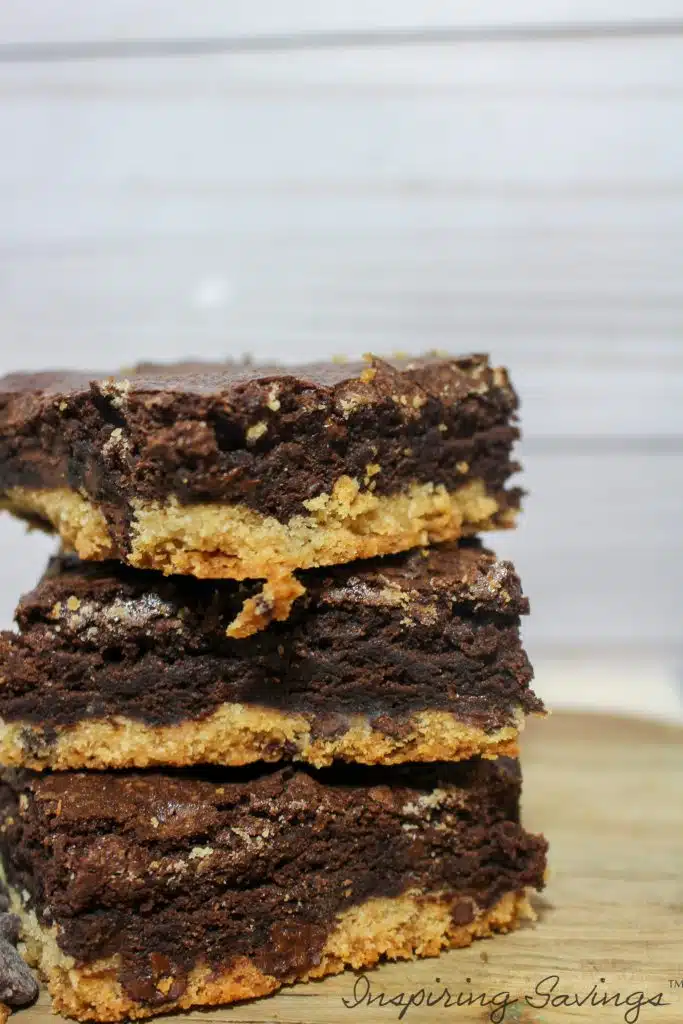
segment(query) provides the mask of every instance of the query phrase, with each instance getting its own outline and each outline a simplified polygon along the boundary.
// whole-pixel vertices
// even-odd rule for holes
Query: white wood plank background
[[[499,537],[498,549],[518,560],[535,611],[526,631],[533,654],[553,660],[568,655],[662,657],[669,668],[681,660],[683,449],[683,8],[682,2],[539,2],[464,4],[402,0],[321,4],[307,0],[216,3],[113,0],[92,4],[4,0],[0,19],[0,370],[56,365],[108,367],[146,359],[243,353],[290,360],[348,352],[427,349],[488,350],[511,367],[524,404],[527,513],[521,531]],[[16,590],[30,585],[50,544],[43,538],[22,539],[20,526],[1,521],[0,554],[5,571],[0,620],[8,622]]]
[[[478,28],[498,29],[523,26],[547,27],[612,24],[627,30],[635,22],[655,22],[683,18],[679,0],[593,0],[523,0],[512,5],[502,0],[486,0],[476,3],[453,0],[348,0],[343,4],[328,4],[313,0],[235,0],[223,4],[210,0],[143,0],[108,0],[86,5],[70,0],[3,0],[0,20],[2,38],[13,43],[47,41],[67,43],[100,39],[113,40],[216,38],[222,36],[294,35],[309,32],[340,33],[360,30]]]

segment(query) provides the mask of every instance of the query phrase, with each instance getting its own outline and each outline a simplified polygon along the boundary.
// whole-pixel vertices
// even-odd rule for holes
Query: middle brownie
[[[529,610],[513,567],[472,541],[310,572],[305,575],[307,595],[296,604],[289,619],[245,640],[227,638],[226,627],[251,592],[250,584],[162,576],[113,563],[87,564],[67,555],[54,559],[35,590],[23,598],[17,610],[18,631],[0,633],[0,763],[37,769],[106,768],[204,764],[240,765],[255,761],[301,760],[320,767],[338,758],[370,764],[463,759],[478,756],[516,755],[517,734],[526,714],[543,712],[543,706],[528,686],[533,674],[519,637],[520,615]]]

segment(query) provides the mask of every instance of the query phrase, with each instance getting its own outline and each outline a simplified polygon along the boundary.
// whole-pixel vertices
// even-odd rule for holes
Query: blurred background
[[[526,635],[542,694],[554,706],[606,707],[683,720],[683,0],[530,0],[457,3],[446,0],[225,0],[99,0],[95,5],[55,0],[3,0],[0,15],[0,371],[61,366],[110,370],[142,360],[248,355],[285,361],[400,350],[487,351],[509,367],[523,402],[523,482],[530,492],[520,531],[490,537],[498,553],[515,559],[533,604]],[[8,627],[18,592],[32,586],[54,544],[4,517],[0,521],[0,625]]]

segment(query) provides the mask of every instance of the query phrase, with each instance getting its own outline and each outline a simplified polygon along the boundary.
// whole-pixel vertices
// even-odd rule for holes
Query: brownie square
[[[516,762],[475,760],[448,765],[298,770],[290,766],[177,773],[8,773],[0,789],[0,845],[13,908],[21,917],[25,955],[47,980],[55,1010],[78,1019],[115,1020],[148,1016],[175,1008],[222,1003],[270,993],[283,984],[374,964],[378,959],[436,955],[440,950],[513,928],[528,911],[526,888],[543,886],[546,844],[544,838],[526,833],[519,822],[520,777]]]
[[[517,754],[517,736],[526,715],[544,710],[530,688],[532,670],[520,639],[520,616],[529,609],[513,566],[471,540],[306,573],[306,593],[286,620],[243,640],[226,637],[225,626],[255,589],[254,584],[164,576],[113,563],[86,563],[67,556],[56,558],[35,590],[22,599],[17,610],[18,631],[0,633],[0,763],[37,769],[109,768],[212,763],[234,766],[259,760],[299,759],[321,767],[335,759],[375,763],[463,759],[475,755]]]

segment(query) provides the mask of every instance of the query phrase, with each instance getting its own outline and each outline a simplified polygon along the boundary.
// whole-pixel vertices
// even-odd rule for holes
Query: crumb
[[[247,429],[246,436],[248,442],[256,441],[266,433],[268,428],[266,422],[260,421]]]

